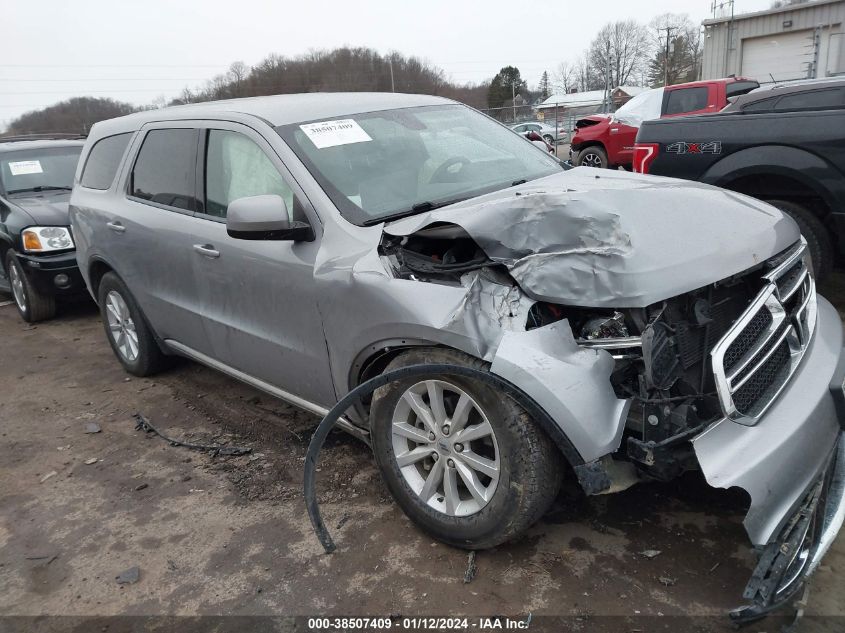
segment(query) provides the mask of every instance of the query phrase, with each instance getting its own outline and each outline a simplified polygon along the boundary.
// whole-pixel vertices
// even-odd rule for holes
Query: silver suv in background
[[[696,469],[715,487],[745,489],[750,505],[745,525],[762,558],[747,592],[750,614],[792,597],[828,548],[843,519],[843,334],[838,314],[816,291],[805,247],[794,222],[766,203],[705,185],[584,168],[565,171],[558,161],[469,107],[436,97],[361,93],[293,95],[199,104],[139,113],[95,125],[86,143],[70,204],[80,270],[100,307],[108,340],[126,371],[145,376],[163,367],[169,355],[184,355],[321,415],[360,382],[394,368],[428,363],[467,366],[505,380],[535,404],[535,417],[484,382],[451,376],[396,381],[380,389],[344,427],[370,443],[387,486],[404,511],[426,532],[453,545],[484,549],[516,536],[543,515],[566,473],[573,473],[586,494],[614,493],[639,481],[669,479]],[[86,169],[107,154],[115,157],[109,182],[86,187]]]

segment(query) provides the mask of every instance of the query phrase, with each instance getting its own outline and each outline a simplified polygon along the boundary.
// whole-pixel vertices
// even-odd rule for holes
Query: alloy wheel
[[[422,501],[432,508],[450,516],[467,516],[477,513],[489,503],[497,488],[500,472],[500,455],[494,431],[484,411],[472,397],[456,385],[440,380],[426,380],[413,385],[403,393],[394,410],[392,420],[392,446],[395,459],[406,482]]]
[[[106,313],[109,331],[116,348],[126,362],[134,362],[138,357],[139,347],[137,331],[126,301],[117,291],[111,290],[106,297]]]
[[[9,269],[9,278],[13,296],[19,310],[23,313],[27,313],[27,306],[23,275],[19,268],[17,262],[13,260]]]
[[[584,166],[592,167],[601,168],[602,164],[601,158],[595,153],[590,152],[585,154],[580,163]]]

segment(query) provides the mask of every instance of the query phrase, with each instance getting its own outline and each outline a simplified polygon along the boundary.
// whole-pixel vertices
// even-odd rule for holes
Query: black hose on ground
[[[558,445],[572,466],[580,464],[584,461],[559,428],[536,402],[512,384],[489,371],[449,364],[427,364],[403,367],[374,377],[360,384],[340,400],[326,415],[315,430],[306,453],[304,469],[304,494],[307,511],[317,536],[326,553],[332,553],[336,547],[321,516],[317,499],[315,486],[317,457],[329,433],[346,411],[362,398],[370,395],[377,389],[389,383],[409,378],[445,376],[459,376],[471,378],[495,388],[512,399],[528,413],[550,436]]]

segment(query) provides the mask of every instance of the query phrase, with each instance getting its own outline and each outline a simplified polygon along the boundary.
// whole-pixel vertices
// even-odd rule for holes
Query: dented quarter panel
[[[406,236],[438,222],[461,226],[493,260],[504,264],[525,292],[534,299],[575,306],[594,307],[641,307],[700,288],[752,267],[797,241],[799,232],[793,221],[769,205],[749,197],[697,183],[661,178],[644,178],[637,174],[579,168],[388,224],[384,232],[398,236]]]
[[[744,524],[754,545],[764,545],[773,540],[802,498],[808,487],[814,482],[828,462],[840,430],[833,397],[828,387],[842,352],[843,336],[840,319],[830,303],[818,297],[818,319],[815,335],[798,369],[787,386],[756,426],[745,426],[723,418],[693,440],[693,448],[709,485],[720,488],[740,487],[751,495],[751,507]]]
[[[492,364],[491,371],[518,386],[541,406],[561,428],[586,463],[616,451],[619,447],[630,402],[616,398],[609,380],[614,361],[606,351],[587,349],[577,346],[567,321],[559,321],[546,326],[523,332],[508,332],[503,336]]]

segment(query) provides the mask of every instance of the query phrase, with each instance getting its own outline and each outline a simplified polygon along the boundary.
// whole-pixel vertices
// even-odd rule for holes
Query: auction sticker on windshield
[[[371,141],[371,137],[367,133],[357,122],[352,119],[325,121],[317,123],[305,124],[299,126],[318,149],[362,142]]]
[[[12,176],[14,176],[44,173],[39,160],[29,160],[25,161],[9,162],[8,165]]]

